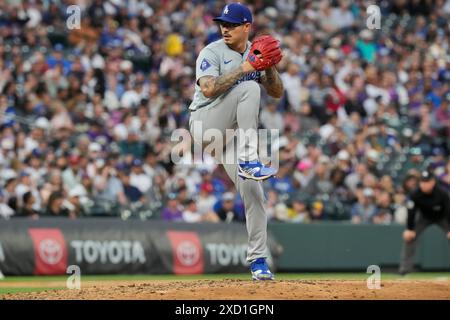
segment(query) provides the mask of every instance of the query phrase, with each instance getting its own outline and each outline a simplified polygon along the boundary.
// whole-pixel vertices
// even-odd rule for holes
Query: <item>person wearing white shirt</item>
[[[350,1],[346,0],[340,0],[339,7],[331,9],[331,20],[335,23],[338,28],[344,28],[351,27],[354,23],[354,17],[352,13],[349,9],[350,3]]]
[[[130,176],[130,185],[131,185],[139,189],[143,194],[147,193],[150,189],[152,185],[152,181],[149,175],[147,175],[144,171],[142,167],[143,163],[140,159],[134,159],[132,163],[132,166]]]
[[[188,199],[185,204],[185,209],[182,214],[183,221],[189,223],[193,223],[200,222],[204,219],[201,218],[203,218],[201,214],[198,210],[196,202],[192,199]]]
[[[301,80],[299,74],[299,68],[297,64],[291,63],[288,67],[287,71],[281,74],[281,79],[283,83],[285,89],[287,93],[287,97],[288,101],[291,106],[295,111],[299,111],[300,107],[301,99],[300,95],[301,91]]]
[[[276,129],[283,133],[284,129],[284,121],[282,115],[277,111],[277,107],[275,103],[269,103],[266,108],[264,108],[261,112],[260,116],[260,120],[263,126],[267,129]]]
[[[213,190],[213,186],[209,183],[203,183],[200,187],[199,195],[197,204],[198,208],[198,209],[202,214],[206,214],[213,211],[214,204],[217,202],[216,196],[212,195]]]

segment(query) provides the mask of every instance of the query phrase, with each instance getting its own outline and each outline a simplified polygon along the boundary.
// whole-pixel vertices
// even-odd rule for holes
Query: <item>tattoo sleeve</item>
[[[200,79],[199,83],[201,88],[204,95],[208,97],[214,97],[219,95],[225,92],[233,86],[241,77],[245,75],[242,66],[241,66],[227,73],[217,77],[207,76]]]
[[[280,77],[275,67],[272,67],[265,70],[265,76],[262,77],[261,82],[269,95],[276,98],[280,98],[283,95],[284,89],[281,78]]]

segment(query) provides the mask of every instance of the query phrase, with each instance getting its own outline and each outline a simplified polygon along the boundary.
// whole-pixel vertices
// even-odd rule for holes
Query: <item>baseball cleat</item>
[[[238,174],[240,178],[246,179],[250,179],[254,180],[259,181],[265,180],[273,176],[277,173],[277,170],[273,168],[265,166],[258,161],[249,161],[245,162],[240,162],[238,166]]]
[[[270,271],[265,258],[258,258],[252,262],[250,266],[253,280],[261,281],[268,280],[274,280],[274,274]]]

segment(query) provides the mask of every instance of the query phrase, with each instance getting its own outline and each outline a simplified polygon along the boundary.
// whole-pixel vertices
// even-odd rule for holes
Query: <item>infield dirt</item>
[[[171,300],[182,299],[193,300],[216,299],[220,300],[261,299],[282,299],[309,300],[322,299],[329,300],[344,299],[348,300],[361,299],[386,299],[390,300],[403,299],[441,299],[450,300],[450,280],[391,280],[381,281],[381,289],[368,289],[366,281],[358,280],[282,280],[270,282],[258,282],[230,279],[223,280],[149,281],[91,281],[83,283],[81,290],[49,290],[38,292],[18,293],[1,295],[0,299],[39,299],[62,300],[66,299],[85,300],[145,299],[156,300]],[[14,283],[14,287],[66,287],[64,282],[40,282],[21,283]]]

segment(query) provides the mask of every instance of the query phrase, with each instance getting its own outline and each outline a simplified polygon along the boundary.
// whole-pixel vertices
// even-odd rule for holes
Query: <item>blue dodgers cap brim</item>
[[[246,23],[235,19],[233,19],[229,17],[220,16],[215,18],[214,17],[213,21],[218,22],[222,22],[235,23],[237,24]]]

